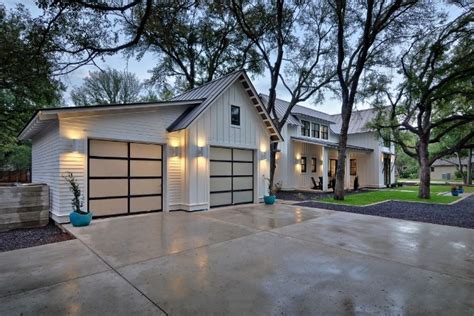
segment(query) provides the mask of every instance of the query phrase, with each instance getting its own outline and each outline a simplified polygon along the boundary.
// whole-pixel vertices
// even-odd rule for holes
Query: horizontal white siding
[[[123,113],[73,117],[64,117],[60,119],[60,173],[73,172],[78,180],[85,196],[87,196],[87,139],[105,139],[123,141],[156,143],[165,145],[164,164],[165,169],[164,180],[165,185],[164,192],[164,206],[166,210],[168,205],[180,204],[183,179],[184,175],[183,168],[183,158],[175,157],[168,160],[166,152],[168,146],[183,146],[182,142],[184,138],[182,132],[168,133],[166,129],[186,108],[181,106],[156,109],[144,112],[129,112]],[[69,210],[71,197],[67,184],[62,180],[58,189],[60,196],[60,205],[62,210]],[[81,153],[71,153],[70,139],[81,139],[82,145]],[[65,215],[66,211],[61,214]]]
[[[49,185],[50,189],[50,206],[53,213],[58,212],[60,208],[59,194],[58,190],[59,162],[59,124],[56,122],[44,130],[45,131],[32,139],[32,183],[45,183]]]

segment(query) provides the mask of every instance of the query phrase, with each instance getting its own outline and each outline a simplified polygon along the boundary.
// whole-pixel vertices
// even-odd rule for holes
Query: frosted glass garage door
[[[97,216],[123,215],[143,212],[162,211],[162,173],[163,169],[162,150],[162,145],[102,140],[89,140],[88,155],[88,208]]]
[[[233,205],[238,204],[253,203],[254,189],[254,154],[252,150],[248,150],[232,148],[216,147],[210,147],[210,206],[213,207]]]

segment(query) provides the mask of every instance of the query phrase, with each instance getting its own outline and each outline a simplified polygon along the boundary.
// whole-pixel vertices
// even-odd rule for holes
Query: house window
[[[311,130],[311,136],[314,138],[319,138],[320,133],[319,128],[320,130],[320,125],[316,123],[312,123]]]
[[[322,125],[321,128],[321,138],[324,139],[328,139],[328,126]]]
[[[334,177],[336,176],[337,168],[337,160],[335,159],[330,159],[330,163],[328,175],[330,177]]]
[[[300,160],[301,166],[301,171],[302,173],[306,173],[307,167],[307,158],[305,157],[301,157],[301,162]]]
[[[302,120],[302,124],[301,131],[302,136],[308,136],[309,138],[310,134],[310,122]]]
[[[236,126],[240,126],[240,108],[241,107],[232,105],[231,108],[231,124]]]
[[[352,176],[356,176],[357,174],[357,163],[356,159],[350,159],[350,175]]]
[[[312,173],[316,173],[317,171],[317,159],[313,157],[311,160],[312,165],[311,166],[311,171]]]
[[[430,167],[432,173],[433,172],[435,171],[435,167]]]
[[[383,138],[383,146],[386,147],[390,147],[391,145],[390,135],[385,135]]]

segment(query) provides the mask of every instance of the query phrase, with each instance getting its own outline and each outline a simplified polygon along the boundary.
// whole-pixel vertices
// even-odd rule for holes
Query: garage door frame
[[[158,212],[162,212],[164,203],[163,201],[164,183],[163,179],[164,163],[164,150],[165,148],[163,144],[134,141],[111,139],[88,138],[87,143],[87,207],[88,211],[91,211],[89,207],[90,205],[89,201],[93,200],[112,199],[127,199],[127,212],[114,214],[93,216],[96,218],[122,216]],[[112,196],[90,197],[90,179],[91,180],[100,179],[127,179],[128,194],[123,196]],[[90,159],[117,160],[127,160],[127,176],[96,176],[90,177]],[[127,157],[101,156],[90,156],[90,142],[95,140],[100,141],[114,142],[127,143]],[[131,161],[161,161],[161,176],[130,176],[130,171]],[[130,181],[134,179],[161,179],[161,193],[157,194],[144,194],[138,195],[130,193],[131,189]],[[131,198],[151,197],[154,196],[161,196],[161,208],[147,211],[131,212],[130,207]],[[156,145],[161,147],[161,158],[134,158],[130,157],[131,151],[131,143],[138,144]]]
[[[209,191],[209,198],[212,194],[225,193],[231,193],[231,204],[222,204],[211,206],[209,202],[209,207],[212,208],[230,206],[237,205],[250,204],[254,203],[255,199],[255,150],[247,148],[228,147],[222,146],[210,146],[210,151],[213,148],[220,148],[229,149],[231,152],[231,160],[219,159],[209,159],[209,163],[216,162],[226,162],[231,164],[231,175],[210,175],[210,180],[213,178],[231,178],[231,190]],[[244,177],[249,177],[252,176],[252,189],[250,190],[249,189],[233,190],[233,178]],[[234,175],[233,163],[252,163],[252,175]],[[252,201],[248,202],[233,203],[234,196],[233,193],[236,192],[248,192],[246,191],[252,191]],[[246,150],[251,151],[252,155],[252,161],[234,160],[234,150]]]

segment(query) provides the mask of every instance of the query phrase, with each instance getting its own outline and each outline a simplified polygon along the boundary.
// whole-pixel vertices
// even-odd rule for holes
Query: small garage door
[[[210,207],[233,205],[238,204],[253,203],[254,191],[254,156],[252,150],[247,150],[231,148],[215,147],[210,147]]]
[[[88,208],[97,216],[121,215],[162,210],[162,145],[113,141],[95,140],[89,140],[88,153]]]

